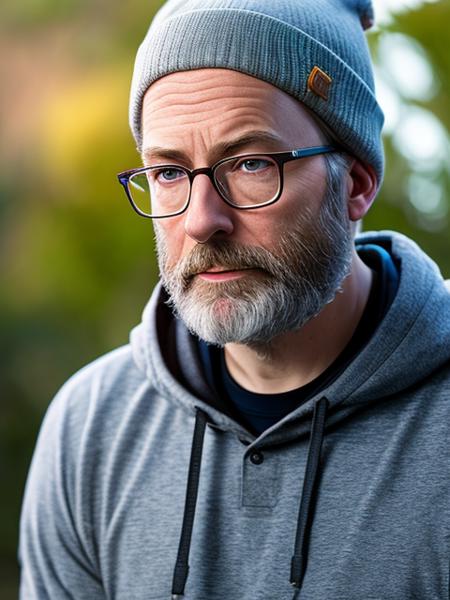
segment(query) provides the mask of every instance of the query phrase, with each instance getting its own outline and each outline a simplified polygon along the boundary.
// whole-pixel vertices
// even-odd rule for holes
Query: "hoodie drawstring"
[[[320,458],[328,405],[328,400],[324,397],[314,403],[314,409],[303,488],[299,511],[294,551],[291,563],[290,583],[296,588],[294,599],[298,597],[299,590],[306,570],[309,535],[312,525],[314,510],[314,504],[320,467]],[[183,597],[189,569],[188,560],[199,485],[204,436],[208,417],[204,412],[197,408],[192,445],[182,529],[172,585],[172,600],[177,600]]]
[[[298,519],[294,552],[291,562],[291,570],[290,581],[293,586],[298,589],[301,587],[307,564],[307,558],[309,538],[309,534],[311,529],[314,511],[314,502],[317,489],[316,485],[319,473],[321,449],[324,433],[328,405],[328,401],[324,396],[314,404],[314,409],[304,481]],[[297,591],[294,598],[298,595]]]
[[[189,567],[188,563],[192,532],[198,493],[201,463],[205,430],[208,419],[206,414],[197,407],[196,414],[194,432],[193,436],[189,469],[182,529],[177,557],[176,565],[174,571],[172,587],[172,600],[176,600],[184,595],[184,590],[188,575]]]

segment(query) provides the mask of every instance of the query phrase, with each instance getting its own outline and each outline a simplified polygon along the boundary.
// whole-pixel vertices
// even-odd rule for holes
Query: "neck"
[[[231,375],[240,386],[255,393],[280,393],[300,387],[315,379],[329,367],[344,349],[350,340],[361,318],[369,296],[372,280],[372,272],[354,251],[351,274],[344,281],[341,293],[316,316],[307,323],[299,330],[283,334],[274,339],[265,347],[257,348],[239,344],[227,344],[225,348],[225,358],[227,367]]]

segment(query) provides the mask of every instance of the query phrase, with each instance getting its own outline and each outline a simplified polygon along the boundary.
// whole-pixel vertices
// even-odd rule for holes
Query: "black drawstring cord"
[[[291,563],[290,583],[296,588],[294,599],[297,598],[299,589],[301,587],[307,564],[307,549],[314,508],[313,503],[313,497],[319,471],[321,450],[328,406],[328,400],[324,397],[314,403],[314,409],[305,475],[302,495],[299,512],[295,544],[294,553]]]
[[[204,412],[197,408],[194,432],[193,436],[189,469],[182,529],[176,563],[174,571],[172,587],[172,600],[176,600],[184,595],[184,590],[188,575],[189,567],[188,563],[192,532],[198,493],[204,435],[206,426],[208,420],[207,416]]]
[[[307,566],[307,549],[313,514],[313,497],[319,472],[321,451],[328,406],[328,401],[324,396],[314,404],[314,409],[302,496],[299,511],[294,552],[291,563],[290,583],[296,588],[293,600],[297,598]],[[208,419],[206,414],[197,408],[194,432],[193,437],[182,529],[172,585],[172,600],[180,599],[184,595],[184,591],[189,569],[188,560],[198,493],[201,463],[205,430]]]

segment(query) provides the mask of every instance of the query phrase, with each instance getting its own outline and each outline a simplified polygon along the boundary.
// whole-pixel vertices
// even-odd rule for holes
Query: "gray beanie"
[[[383,151],[381,137],[383,114],[375,98],[371,61],[364,33],[373,23],[371,0],[168,0],[155,17],[146,36],[137,53],[130,96],[130,125],[138,147],[142,145],[141,118],[143,95],[153,82],[169,73],[204,68],[227,68],[247,74],[268,82],[286,92],[304,104],[324,122],[344,148],[364,163],[373,165],[379,184],[383,176]]]

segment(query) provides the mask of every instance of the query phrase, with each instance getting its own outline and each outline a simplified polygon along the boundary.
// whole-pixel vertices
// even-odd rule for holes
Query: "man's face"
[[[331,205],[328,198],[326,166],[322,156],[316,156],[284,165],[284,186],[282,195],[276,204],[254,210],[241,211],[226,204],[218,195],[207,175],[198,175],[194,180],[189,207],[185,213],[155,223],[159,264],[163,283],[178,314],[192,331],[206,341],[220,345],[231,342],[264,345],[281,333],[299,328],[333,299],[350,267],[352,240],[345,202]],[[143,109],[143,156],[145,164],[180,164],[192,169],[211,165],[222,158],[240,154],[284,151],[296,148],[321,145],[326,141],[312,118],[298,102],[272,85],[240,73],[222,69],[204,69],[168,75],[154,83],[145,94]]]

